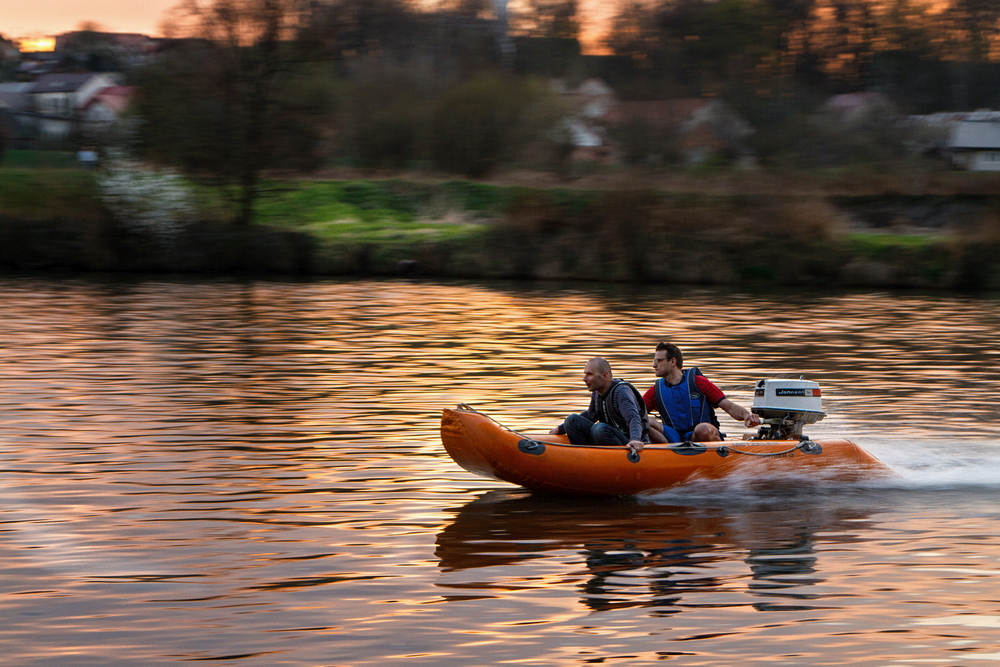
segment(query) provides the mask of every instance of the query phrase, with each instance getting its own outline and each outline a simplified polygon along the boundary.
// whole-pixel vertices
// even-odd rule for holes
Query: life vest
[[[603,396],[598,395],[596,402],[598,421],[609,424],[619,430],[627,437],[631,437],[629,427],[625,419],[614,407],[613,396],[616,390],[623,385],[633,392],[642,426],[642,438],[646,439],[648,432],[645,404],[641,395],[631,383],[620,379],[614,379],[610,388]]]
[[[702,374],[696,367],[683,370],[683,377],[677,385],[671,386],[667,384],[664,378],[659,378],[655,385],[656,389],[655,393],[657,408],[665,425],[675,429],[683,438],[689,438],[697,424],[707,422],[720,427],[714,411],[697,386],[695,377]]]

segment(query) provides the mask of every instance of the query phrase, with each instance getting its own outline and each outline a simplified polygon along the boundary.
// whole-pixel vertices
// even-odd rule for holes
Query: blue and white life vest
[[[659,378],[655,385],[656,389],[655,394],[657,407],[664,425],[672,428],[685,439],[690,438],[695,427],[700,423],[710,423],[719,428],[719,423],[713,409],[697,386],[695,377],[702,374],[696,367],[683,370],[683,377],[677,385],[669,386],[664,378]]]

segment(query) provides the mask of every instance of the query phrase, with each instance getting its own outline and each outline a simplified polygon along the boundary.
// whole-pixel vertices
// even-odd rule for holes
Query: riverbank
[[[805,174],[794,188],[790,175],[749,172],[663,175],[657,184],[649,174],[629,182],[619,173],[557,185],[538,177],[539,187],[528,187],[525,175],[513,173],[489,183],[411,177],[350,179],[343,172],[340,179],[273,179],[258,209],[258,224],[240,228],[225,222],[203,201],[201,220],[168,230],[130,226],[115,217],[102,203],[91,171],[5,169],[0,180],[0,267],[9,270],[147,271],[154,272],[250,272],[314,275],[405,275],[437,277],[631,281],[696,284],[945,288],[972,290],[1000,290],[1000,210],[996,175],[947,173],[878,179],[856,174]]]

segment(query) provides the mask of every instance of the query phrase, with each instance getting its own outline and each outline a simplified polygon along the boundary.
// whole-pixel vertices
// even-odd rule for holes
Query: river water
[[[13,665],[208,664],[257,665],[502,665],[644,664],[727,665],[748,662],[789,665],[972,665],[1000,663],[1000,352],[1000,297],[902,292],[755,292],[666,287],[392,281],[316,282],[32,277],[0,277],[0,314],[3,391],[0,395],[0,663]],[[586,404],[581,368],[596,353],[608,357],[619,376],[648,387],[653,346],[670,338],[734,400],[749,405],[757,378],[802,376],[821,383],[827,418],[806,430],[811,437],[850,437],[895,469],[899,476],[875,483],[771,488],[692,488],[634,499],[592,500],[539,496],[462,471],[442,450],[438,430],[441,409],[464,401],[518,430],[543,431]],[[722,414],[730,434],[741,428]]]

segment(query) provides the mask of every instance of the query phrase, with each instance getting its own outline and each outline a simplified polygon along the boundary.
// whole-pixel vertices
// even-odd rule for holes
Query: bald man
[[[549,434],[566,434],[572,444],[612,446],[624,446],[635,452],[641,451],[649,440],[645,405],[641,395],[629,382],[614,378],[610,365],[603,357],[596,357],[587,362],[583,376],[586,386],[592,393],[589,408],[582,413],[569,415],[562,424],[552,429]]]

